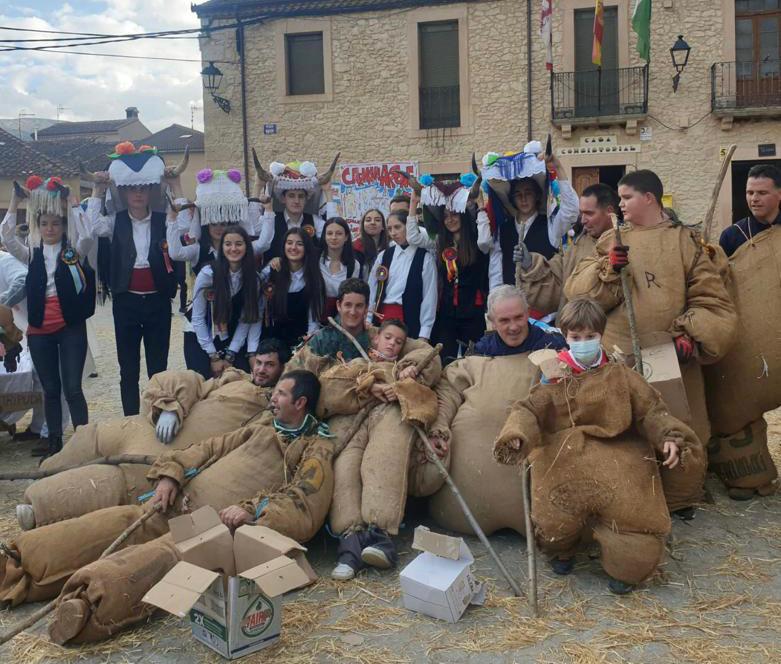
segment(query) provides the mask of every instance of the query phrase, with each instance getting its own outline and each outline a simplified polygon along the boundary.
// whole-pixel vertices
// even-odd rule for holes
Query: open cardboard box
[[[469,604],[482,605],[485,599],[485,590],[483,584],[476,581],[473,575],[472,566],[474,559],[468,547],[462,538],[448,536],[432,532],[424,526],[418,526],[415,530],[412,548],[423,551],[400,572],[403,607],[453,623],[457,622]]]
[[[269,646],[277,641],[281,631],[282,593],[311,584],[317,577],[304,556],[306,549],[293,540],[266,527],[247,525],[239,527],[233,536],[212,507],[204,507],[190,514],[169,520],[170,530],[183,559],[143,597],[143,601],[180,617],[189,615],[193,637],[229,659],[235,659]]]
[[[688,425],[692,425],[692,417],[682,377],[681,370],[671,335],[663,332],[643,334],[640,339],[643,364],[643,376],[654,388],[658,390],[671,414]]]

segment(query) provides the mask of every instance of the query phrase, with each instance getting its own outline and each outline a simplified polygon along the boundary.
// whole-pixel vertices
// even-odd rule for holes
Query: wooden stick
[[[35,480],[49,477],[68,470],[79,468],[91,465],[106,465],[139,464],[153,465],[157,459],[159,455],[146,455],[124,454],[93,459],[82,463],[46,470],[11,471],[0,473],[0,480],[14,481],[15,480]]]
[[[333,317],[328,317],[329,324],[331,325],[349,339],[363,358],[369,362],[371,361],[367,353],[354,336],[338,323],[337,323]]]
[[[522,592],[516,581],[512,577],[486,536],[449,473],[438,457],[429,439],[423,430],[417,425],[412,425],[426,447],[430,458],[433,462],[456,498],[470,526],[489,553],[512,589],[515,596],[522,596]]]
[[[524,458],[521,469],[521,478],[523,498],[527,551],[528,575],[528,600],[533,617],[538,617],[537,586],[536,543],[531,516],[530,471],[530,466],[527,459]]]
[[[737,146],[733,143],[728,149],[727,153],[724,158],[712,193],[709,206],[703,224],[703,238],[707,244],[710,239],[715,211],[719,196],[720,191],[730,165],[733,156]]]
[[[633,353],[635,360],[634,369],[643,376],[642,353],[640,344],[634,307],[632,297],[630,279],[628,272],[624,268],[619,273],[629,325]],[[622,245],[621,235],[617,216],[613,213],[610,214],[611,219],[615,234],[615,240],[618,245]]]
[[[12,639],[21,632],[33,626],[54,610],[57,606],[60,598],[57,597],[16,625],[0,637],[0,645],[4,644]],[[130,536],[134,532],[153,516],[163,510],[162,504],[157,504],[150,510],[146,512],[138,519],[121,533],[113,543],[101,554],[100,559],[104,558],[116,551]],[[85,589],[85,586],[81,586],[77,591],[77,593]]]

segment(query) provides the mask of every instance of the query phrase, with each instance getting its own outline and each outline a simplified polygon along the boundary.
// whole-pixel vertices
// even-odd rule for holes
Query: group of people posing
[[[0,568],[0,600],[14,604],[62,596],[50,634],[59,642],[101,639],[152,613],[139,599],[178,559],[167,519],[206,504],[218,509],[226,526],[260,523],[305,543],[328,522],[340,541],[332,578],[348,581],[364,567],[390,568],[398,562],[395,542],[408,496],[428,497],[430,515],[443,528],[471,534],[471,528],[433,461],[442,461],[486,534],[509,527],[537,540],[557,574],[569,574],[583,542],[596,540],[611,592],[626,593],[651,576],[663,559],[671,514],[689,520],[703,499],[707,466],[719,475],[734,500],[775,492],[778,475],[769,454],[763,412],[781,405],[781,354],[746,322],[770,314],[753,300],[756,273],[773,275],[762,281],[763,299],[781,296],[775,258],[781,223],[781,171],[758,165],[749,174],[746,196],[751,213],[712,244],[662,207],[662,181],[648,169],[627,173],[615,191],[600,183],[575,194],[560,163],[531,143],[521,153],[485,155],[481,168],[453,183],[410,177],[411,194],[392,199],[389,213],[366,211],[356,240],[329,200],[330,170],[320,176],[311,162],[259,166],[252,198],[243,197],[238,171],[201,170],[194,203],[181,196],[179,168],[167,170],[154,149],[119,147],[108,172],[91,174],[95,194],[85,204],[30,218],[30,241],[5,244],[28,267],[31,340],[62,357],[94,307],[95,279],[81,243],[110,236],[110,262],[102,266],[113,301],[124,419],[80,426],[66,446],[42,462],[51,476],[30,485],[16,514],[25,532],[6,548]],[[174,261],[189,261],[197,275],[184,343],[188,372],[166,371],[172,298],[175,292]],[[632,352],[637,348],[671,347],[678,361],[685,403],[669,403],[648,383]],[[126,570],[144,570],[121,607],[107,600],[103,584],[116,555]],[[126,549],[98,561],[102,548],[152,505],[163,509],[134,533]],[[518,467],[527,460],[531,468],[533,533],[526,533]],[[721,408],[737,384],[763,391],[756,406]],[[154,464],[74,465],[121,453],[152,455]],[[140,341],[144,341],[150,382],[141,399],[138,388]],[[15,202],[2,227],[3,237],[13,237]],[[74,425],[88,424],[85,412],[71,408]],[[764,383],[753,360],[762,357]],[[62,361],[50,369],[67,373]]]

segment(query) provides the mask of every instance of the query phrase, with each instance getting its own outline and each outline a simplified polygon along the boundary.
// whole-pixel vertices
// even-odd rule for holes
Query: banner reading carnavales
[[[335,198],[340,205],[343,217],[347,220],[355,238],[359,231],[358,227],[361,217],[367,210],[377,208],[386,216],[388,212],[390,198],[400,189],[408,190],[405,179],[391,171],[397,170],[411,174],[418,175],[417,162],[369,162],[371,163],[343,164],[338,166],[339,184],[334,186]]]

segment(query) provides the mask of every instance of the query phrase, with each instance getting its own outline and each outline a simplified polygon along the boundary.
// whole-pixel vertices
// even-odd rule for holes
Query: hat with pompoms
[[[473,173],[465,173],[456,181],[449,181],[435,182],[431,175],[426,174],[419,177],[418,181],[422,187],[421,194],[421,204],[426,207],[443,207],[450,212],[464,213],[470,199],[475,199],[479,195],[480,187],[480,177]]]
[[[317,169],[314,163],[310,161],[295,161],[285,164],[278,162],[272,162],[269,167],[269,170],[274,179],[274,190],[280,198],[286,190],[304,190],[308,196],[312,196],[318,188]]]
[[[226,170],[213,170],[208,167],[198,172],[195,203],[199,212],[201,226],[222,223],[242,223],[247,220],[248,212],[248,201],[239,184],[242,180],[240,170],[233,168]]]
[[[156,147],[145,145],[136,148],[130,141],[125,141],[116,145],[114,153],[110,154],[111,163],[108,170],[110,178],[118,187],[129,186],[143,186],[160,185],[165,169],[165,164]]]

